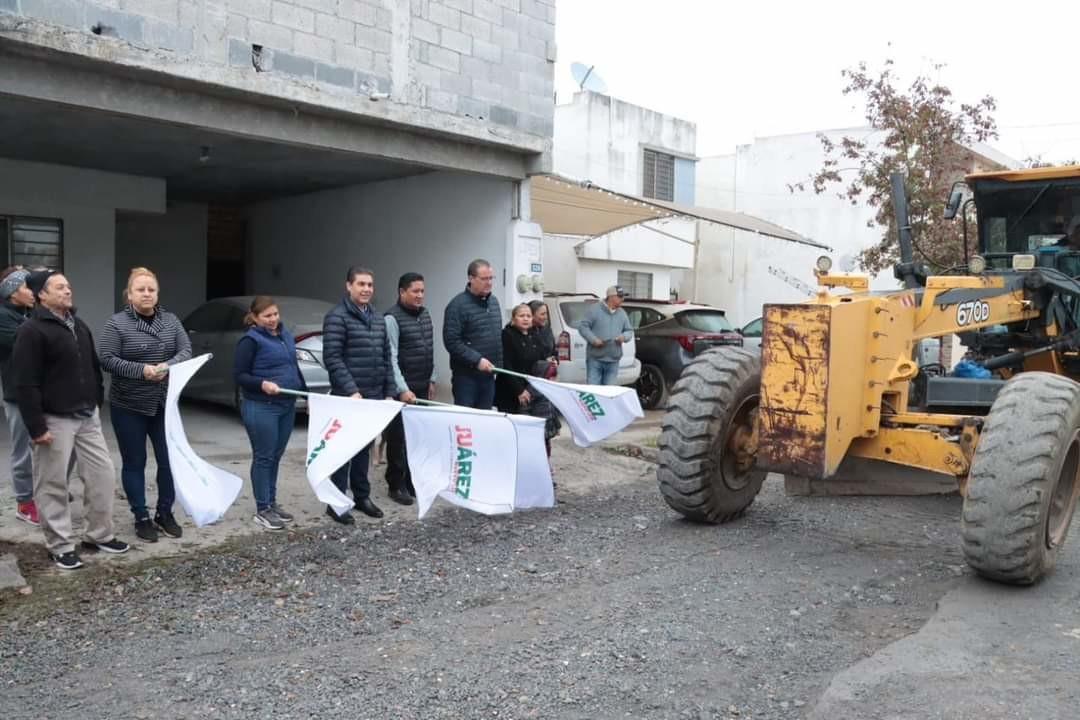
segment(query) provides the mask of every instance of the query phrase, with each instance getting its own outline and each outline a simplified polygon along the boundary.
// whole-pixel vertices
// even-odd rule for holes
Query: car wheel
[[[643,364],[639,378],[635,385],[639,400],[643,408],[649,410],[663,407],[666,402],[667,394],[667,389],[663,374],[659,368],[653,365]]]

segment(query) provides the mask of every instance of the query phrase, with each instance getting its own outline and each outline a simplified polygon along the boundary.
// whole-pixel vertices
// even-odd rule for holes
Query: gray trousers
[[[75,543],[70,505],[69,468],[71,458],[74,451],[78,472],[84,483],[85,536],[92,542],[106,542],[113,539],[113,508],[115,481],[115,471],[102,430],[99,411],[95,410],[90,418],[74,418],[46,415],[47,428],[54,438],[49,445],[35,445],[33,450],[34,496],[38,509],[47,549],[54,554],[61,554],[75,550]]]
[[[4,401],[3,406],[9,430],[12,445],[11,470],[15,496],[18,503],[27,502],[33,499],[32,442],[16,403]]]

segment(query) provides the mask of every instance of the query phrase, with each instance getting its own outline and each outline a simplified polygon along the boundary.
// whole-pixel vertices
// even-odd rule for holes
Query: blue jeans
[[[358,503],[362,500],[369,498],[370,494],[370,484],[368,476],[370,453],[373,443],[365,447],[331,475],[332,483],[344,494],[351,488],[353,495],[354,502]]]
[[[593,360],[586,358],[587,380],[587,384],[594,385],[616,385],[619,365],[619,361],[601,361]]]
[[[495,392],[495,379],[494,374],[466,373],[453,373],[452,378],[452,391],[455,404],[460,406],[486,410],[491,410],[494,404]]]
[[[252,447],[251,479],[257,510],[262,511],[276,503],[276,491],[279,465],[295,423],[295,403],[268,402],[244,398],[242,406],[242,416]]]
[[[158,490],[156,509],[158,514],[170,513],[175,500],[175,490],[170,468],[165,431],[165,412],[163,407],[153,416],[144,415],[112,404],[110,410],[112,424],[122,459],[121,479],[123,488],[136,521],[149,519],[146,496],[145,468],[147,460],[147,438],[149,437],[157,464],[156,482]]]

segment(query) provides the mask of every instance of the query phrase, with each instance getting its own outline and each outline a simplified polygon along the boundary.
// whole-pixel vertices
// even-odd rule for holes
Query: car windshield
[[[563,318],[564,324],[576,328],[585,315],[588,310],[594,303],[599,302],[595,298],[583,301],[571,301],[558,303]]]
[[[730,331],[734,329],[723,312],[714,310],[691,310],[678,313],[676,317],[680,325],[697,331],[715,333]]]
[[[321,331],[325,315],[334,306],[330,303],[314,299],[300,298],[283,298],[277,301],[281,316],[289,328],[296,334]]]

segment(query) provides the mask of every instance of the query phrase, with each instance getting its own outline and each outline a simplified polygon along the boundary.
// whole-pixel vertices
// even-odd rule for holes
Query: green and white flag
[[[442,407],[425,407],[410,405],[402,410],[409,466],[417,500],[419,518],[423,518],[437,498],[483,514],[510,513],[517,509],[554,506],[554,492],[544,444],[544,419],[450,406]]]
[[[333,484],[330,476],[376,438],[398,413],[404,404],[390,400],[371,400],[316,394],[308,395],[307,478],[317,498],[332,508],[339,516],[349,511],[355,504]]]
[[[532,387],[546,397],[559,411],[570,428],[574,441],[578,446],[587,447],[621,431],[636,419],[644,416],[636,391],[631,388],[601,385],[580,385],[550,381],[530,376],[528,380]]]

